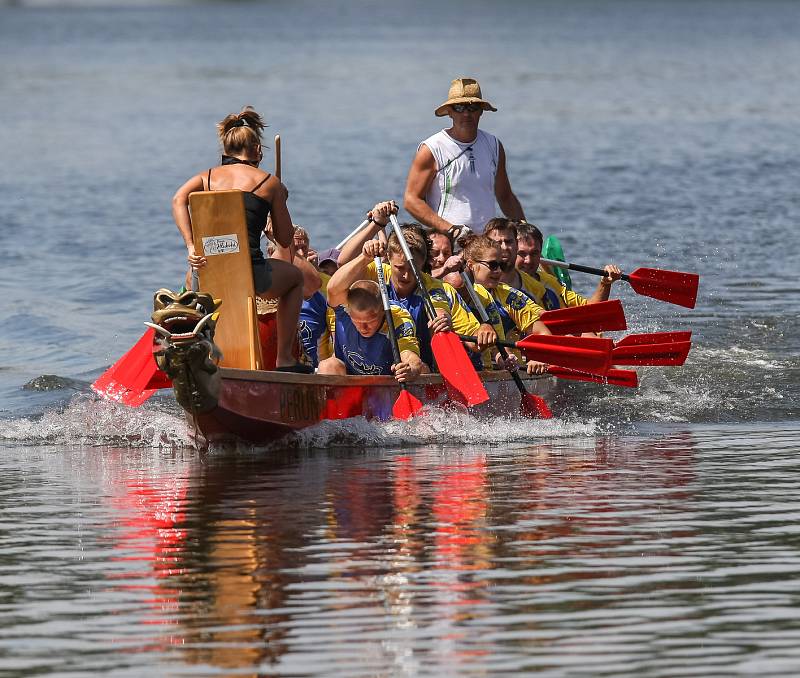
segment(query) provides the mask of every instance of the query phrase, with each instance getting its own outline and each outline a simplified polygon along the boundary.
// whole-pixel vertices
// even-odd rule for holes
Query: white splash
[[[153,406],[130,408],[110,401],[97,399],[92,396],[82,394],[73,397],[63,409],[46,410],[40,417],[0,420],[0,441],[54,445],[118,446],[136,448],[176,448],[192,446],[187,424],[182,415],[157,409]]]

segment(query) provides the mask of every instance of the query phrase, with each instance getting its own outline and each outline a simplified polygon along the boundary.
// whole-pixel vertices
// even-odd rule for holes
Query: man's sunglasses
[[[476,260],[476,262],[484,265],[491,271],[496,271],[501,269],[501,263],[496,260],[487,261],[481,260]]]
[[[460,113],[467,112],[474,112],[478,111],[482,109],[482,104],[471,103],[469,104],[453,104],[452,107],[454,111]]]

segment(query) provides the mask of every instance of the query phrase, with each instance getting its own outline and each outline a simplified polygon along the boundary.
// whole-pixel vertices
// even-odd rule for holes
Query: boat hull
[[[392,407],[399,394],[399,386],[391,376],[338,376],[304,375],[267,371],[221,368],[221,387],[217,406],[211,411],[200,414],[187,414],[198,444],[240,441],[251,443],[267,443],[325,420],[335,420],[361,416],[367,419],[387,420],[391,417]],[[489,396],[488,402],[470,409],[477,415],[513,415],[519,412],[521,394],[506,372],[485,372],[481,374]],[[455,395],[450,393],[439,375],[424,375],[409,386],[410,392],[426,405],[463,407]],[[548,377],[525,378],[528,392],[544,396],[552,387],[553,379]]]

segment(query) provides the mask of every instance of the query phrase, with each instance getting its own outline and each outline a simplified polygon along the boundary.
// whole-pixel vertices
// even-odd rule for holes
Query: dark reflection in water
[[[797,427],[720,427],[636,437],[562,440],[530,447],[303,452],[195,454],[108,450],[5,450],[2,465],[0,670],[43,671],[338,675],[481,674],[528,670],[602,674],[659,675],[724,673],[766,667],[770,673],[791,673],[800,666],[798,495]]]

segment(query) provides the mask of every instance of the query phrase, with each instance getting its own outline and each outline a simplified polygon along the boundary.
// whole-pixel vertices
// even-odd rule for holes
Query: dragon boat
[[[270,336],[274,331],[274,314],[260,313],[253,288],[242,196],[240,191],[194,192],[190,197],[190,209],[196,249],[205,253],[209,263],[199,271],[200,291],[176,293],[164,288],[154,294],[154,309],[148,331],[142,341],[150,376],[140,391],[145,394],[170,386],[180,406],[185,410],[198,443],[241,440],[257,444],[272,441],[322,421],[359,417],[384,420],[390,418],[393,404],[400,394],[400,386],[391,376],[333,376],[279,372],[274,370],[274,355],[270,355]],[[490,400],[472,409],[477,414],[505,415],[520,410],[520,392],[507,372],[480,373]],[[448,386],[439,374],[419,376],[408,388],[411,394],[427,406],[465,407],[457,391]],[[531,393],[546,393],[550,378],[526,378]]]
[[[151,329],[142,339],[152,347],[157,368],[146,388],[151,391],[161,387],[171,387],[177,401],[184,410],[197,444],[243,441],[250,443],[268,443],[323,421],[361,417],[380,420],[390,419],[401,388],[391,376],[336,376],[288,373],[259,368],[257,364],[250,367],[224,367],[224,352],[214,340],[221,302],[207,294],[192,292],[176,293],[163,288],[155,293]],[[507,372],[486,371],[479,373],[489,396],[488,401],[471,409],[478,416],[503,416],[520,409],[520,392]],[[465,403],[437,373],[421,376],[408,386],[409,392],[426,406],[465,408]],[[250,342],[264,353],[264,341],[269,339],[275,316],[267,313],[257,316],[260,333],[258,342]],[[529,392],[543,396],[552,388],[552,378],[524,377]]]

